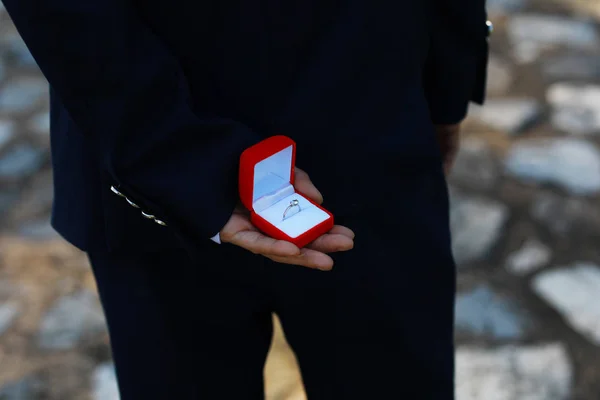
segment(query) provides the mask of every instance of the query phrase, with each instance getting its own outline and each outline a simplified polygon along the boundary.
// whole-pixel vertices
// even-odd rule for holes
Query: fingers
[[[350,229],[344,226],[339,225],[335,225],[328,233],[333,234],[340,234],[346,236],[351,239],[354,239],[355,235],[353,231]]]
[[[334,263],[331,257],[321,252],[311,249],[305,248],[301,250],[300,255],[286,257],[272,256],[266,256],[277,263],[288,264],[301,266],[319,270],[328,271],[332,269]]]
[[[319,191],[314,185],[310,179],[307,173],[297,167],[295,170],[295,180],[294,185],[297,191],[316,202],[318,204],[322,204],[323,200],[323,196]]]
[[[324,234],[306,247],[319,252],[326,253],[330,253],[351,250],[354,246],[354,241],[346,236],[338,234]]]
[[[328,271],[332,269],[334,263],[332,258],[325,253],[351,250],[354,245],[354,233],[347,227],[336,225],[330,232],[320,237],[305,248],[301,249],[300,254],[296,256],[287,257],[267,256],[272,260],[280,263],[298,265],[310,268],[319,269],[324,271]]]
[[[337,225],[330,232],[318,238],[306,248],[300,249],[292,243],[268,237],[257,231],[241,231],[232,236],[228,241],[233,244],[239,246],[256,254],[260,254],[278,263],[296,265],[327,271],[331,270],[333,266],[333,259],[325,253],[351,250],[354,246],[354,234],[350,229]]]
[[[300,253],[300,249],[292,243],[286,241],[273,239],[264,235],[257,231],[246,230],[238,232],[229,239],[229,242],[235,245],[239,246],[256,254],[261,254],[267,256],[289,257],[294,256],[298,256]]]
[[[351,250],[354,246],[354,232],[347,227],[336,225],[328,233],[321,236],[306,247],[320,252],[327,253]]]
[[[257,231],[242,231],[234,235],[229,241],[232,244],[239,246],[256,254],[260,254],[271,259],[279,263],[303,266],[305,267],[323,270],[331,270],[333,266],[333,260],[327,255],[320,251],[307,248],[301,249],[289,242],[274,239],[266,236]],[[334,236],[340,236],[347,240],[352,241],[347,236],[341,235],[331,235]],[[339,244],[334,244],[331,246],[339,246]]]

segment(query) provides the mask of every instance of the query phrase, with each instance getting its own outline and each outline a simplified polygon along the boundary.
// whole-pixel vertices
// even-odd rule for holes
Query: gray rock
[[[454,194],[451,200],[451,208],[450,212],[453,243],[453,251],[457,264],[462,265],[483,259],[496,243],[502,231],[509,214],[509,208],[496,201],[479,198],[467,198]]]
[[[9,303],[5,304],[0,304],[0,335],[7,331],[15,320],[19,312],[17,305],[13,303]]]
[[[509,133],[514,134],[519,132],[537,120],[542,112],[542,109],[537,101],[533,99],[523,98],[502,98],[500,99],[489,99],[484,106],[472,105],[470,108],[470,112],[473,117],[495,129]]]
[[[572,19],[564,17],[538,14],[523,14],[515,16],[508,21],[507,32],[513,46],[515,59],[519,62],[526,63],[536,60],[544,50],[558,46],[562,46],[575,49],[595,49],[600,42],[598,34],[593,24],[588,21]]]
[[[74,347],[84,338],[101,333],[105,331],[105,320],[98,300],[95,294],[86,290],[83,290],[72,295],[59,299],[55,305],[51,308],[43,318],[38,338],[38,343],[41,348],[54,350],[69,349]]]
[[[536,276],[532,285],[535,292],[558,311],[569,323],[573,328],[596,345],[600,345],[600,302],[598,302],[598,293],[600,293],[600,268],[594,264],[581,262],[568,267],[545,272]]]
[[[534,220],[542,224],[546,227],[554,234],[566,237],[573,238],[575,233],[581,237],[600,234],[600,211],[597,206],[588,202],[584,199],[568,197],[564,198],[554,193],[542,192],[533,200],[531,208],[531,214]]]
[[[471,291],[459,294],[457,298],[455,307],[456,311],[456,327],[459,331],[463,331],[478,336],[491,336],[497,339],[517,339],[522,337],[526,333],[527,327],[525,323],[526,319],[522,314],[517,311],[518,309],[511,301],[495,293],[486,285],[480,285]]]
[[[4,63],[2,59],[0,59],[0,83],[4,80],[6,73],[6,69]],[[0,13],[1,15],[1,11]]]
[[[506,262],[506,269],[515,275],[522,276],[532,272],[540,268],[550,262],[552,255],[551,249],[536,239],[529,239],[524,243],[522,247],[508,256]]]
[[[92,389],[93,391],[93,400],[118,400],[120,399],[114,366],[112,363],[106,363],[97,367],[93,375]]]
[[[9,64],[20,68],[21,69],[25,68],[38,70],[37,64],[31,54],[25,43],[21,37],[16,31],[12,30],[12,31],[7,32],[0,37],[0,47],[5,58]]]
[[[0,221],[3,217],[3,214],[7,212],[13,205],[18,199],[18,193],[16,190],[11,192],[8,191],[3,188],[0,192]]]
[[[55,238],[59,236],[58,234],[51,225],[49,218],[45,218],[40,220],[29,221],[20,226],[18,230],[18,234],[29,239],[41,240],[45,240]]]
[[[14,138],[15,134],[15,125],[12,121],[4,120],[0,119],[0,154],[7,144]]]
[[[572,48],[593,49],[600,43],[600,40],[594,24],[589,20],[579,20],[555,15],[533,14],[523,14],[512,17],[508,23],[508,33],[509,37],[514,43],[523,40],[529,40],[541,43],[555,45],[564,45]]]
[[[550,46],[531,40],[524,39],[522,41],[513,43],[512,46],[513,59],[519,64],[529,64],[541,58],[542,52]]]
[[[46,230],[45,226],[48,224],[48,218],[45,217],[50,213],[53,201],[53,179],[51,170],[44,170],[36,172],[35,176],[28,183],[27,188],[20,191],[20,197],[18,205],[11,211],[12,220],[21,223],[24,221],[29,227],[35,229],[26,229],[31,232],[41,230],[40,232]]]
[[[18,214],[31,217],[35,214],[39,214],[39,212],[49,210],[52,204],[53,198],[53,175],[51,169],[43,169],[42,171],[38,171],[28,185],[26,189],[22,191],[21,195],[20,208],[29,208],[28,212],[24,212],[27,210],[22,210],[23,212],[19,212]]]
[[[32,377],[27,377],[18,381],[10,383],[5,386],[0,388],[0,400],[32,400],[37,398],[42,386],[40,382]]]
[[[17,181],[30,175],[37,171],[42,165],[44,161],[44,154],[42,150],[25,144],[22,144],[14,147],[9,153],[0,158],[0,180]]]
[[[49,135],[50,129],[50,116],[49,111],[44,111],[39,113],[34,116],[29,120],[28,125],[29,130],[40,136],[45,136]]]
[[[584,140],[564,138],[556,139],[539,139],[515,144],[510,150],[505,160],[506,169],[508,173],[523,180],[540,183],[549,183],[554,184],[576,195],[584,195],[596,193],[600,190],[600,153],[594,145]]]
[[[554,56],[544,61],[542,66],[544,75],[550,79],[567,79],[590,80],[595,80],[600,78],[600,57],[596,55],[574,54],[569,53]]]
[[[499,15],[510,14],[520,10],[527,4],[527,0],[487,0],[486,4],[487,10],[490,15]]]
[[[551,343],[542,345],[528,346],[506,346],[495,349],[484,349],[473,347],[458,347],[456,355],[456,400],[566,400],[570,398],[573,383],[574,371],[566,349],[561,343]]]
[[[43,78],[24,77],[18,79],[12,80],[7,83],[0,92],[0,112],[9,113],[25,113],[36,107],[39,102],[48,96],[48,84]]]
[[[487,87],[486,91],[488,95],[503,95],[507,93],[513,81],[513,73],[509,64],[496,56],[491,55],[489,60],[488,67]]]
[[[600,133],[600,86],[592,85],[579,86],[561,83],[557,83],[549,87],[547,94],[547,100],[554,108],[552,120],[554,126],[559,129],[569,133],[581,134]]]
[[[468,138],[462,141],[453,166],[451,174],[449,178],[451,182],[474,189],[491,189],[495,184],[499,174],[494,155],[485,141],[480,139]]]

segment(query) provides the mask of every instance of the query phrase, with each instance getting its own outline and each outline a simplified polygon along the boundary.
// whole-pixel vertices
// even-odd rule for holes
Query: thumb
[[[322,204],[323,200],[323,196],[320,192],[314,185],[306,172],[298,168],[295,168],[295,182],[294,186],[298,191],[318,204]]]

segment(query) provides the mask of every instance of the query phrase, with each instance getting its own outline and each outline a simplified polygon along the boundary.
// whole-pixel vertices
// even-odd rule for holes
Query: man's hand
[[[256,254],[260,254],[276,262],[297,265],[324,270],[331,270],[333,266],[333,259],[325,253],[350,250],[354,247],[354,233],[348,228],[336,225],[327,233],[319,237],[305,248],[301,249],[289,242],[281,240],[277,240],[264,235],[251,223],[248,211],[242,206],[238,206],[232,216],[220,233],[221,241],[230,243],[239,246]],[[298,191],[319,204],[323,201],[322,195],[311,182],[307,173],[297,168],[295,168],[295,187]]]
[[[453,164],[459,147],[460,133],[461,124],[454,124],[452,125],[436,125],[435,127],[437,138],[440,148],[444,163],[444,170],[446,174],[450,173]]]

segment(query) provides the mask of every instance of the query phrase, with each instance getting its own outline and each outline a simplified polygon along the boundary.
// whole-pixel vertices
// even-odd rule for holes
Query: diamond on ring
[[[301,208],[297,199],[293,199],[285,210],[283,214],[283,219],[281,220],[285,220],[288,212],[293,208],[296,207],[298,207],[298,212],[302,211],[301,210]]]

